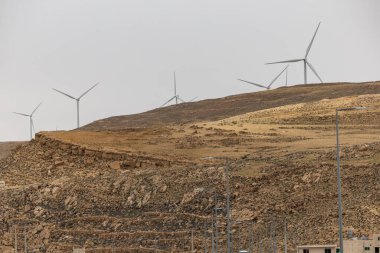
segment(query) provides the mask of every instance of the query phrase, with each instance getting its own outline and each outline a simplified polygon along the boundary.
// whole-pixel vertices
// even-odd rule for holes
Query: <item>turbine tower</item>
[[[33,137],[33,131],[35,134],[35,130],[33,120],[33,116],[34,114],[38,109],[42,103],[40,103],[32,112],[31,114],[26,114],[22,113],[14,112],[14,114],[17,114],[22,116],[29,117],[30,125],[30,138],[32,141]]]
[[[288,68],[286,68],[286,85],[284,86],[288,87]],[[289,66],[289,65],[288,64],[288,66]]]
[[[237,80],[254,85],[265,89],[269,90],[274,82],[281,76],[284,71],[286,71],[286,87],[287,85],[287,70],[289,66],[288,64],[277,76],[273,79],[271,83],[267,86],[252,82],[240,79]]]
[[[162,105],[161,104],[160,108],[163,107],[172,101],[175,100],[175,103],[177,106],[178,102],[179,101],[180,101],[184,103],[185,101],[182,99],[180,97],[177,93],[176,82],[176,74],[174,71],[174,96],[172,97],[166,102]]]
[[[98,85],[100,84],[98,83],[97,83],[94,85],[77,98],[74,97],[56,89],[52,89],[55,90],[57,92],[62,94],[76,101],[77,109],[77,128],[81,127],[80,126],[80,102],[81,98],[82,98],[93,89]]]
[[[267,63],[268,64],[290,63],[293,63],[303,61],[304,65],[304,83],[307,84],[307,68],[308,66],[317,77],[320,81],[322,84],[323,82],[321,78],[313,66],[308,60],[308,56],[312,46],[317,33],[320,26],[321,22],[319,22],[318,26],[307,49],[304,58],[300,59],[287,60],[283,61]]]

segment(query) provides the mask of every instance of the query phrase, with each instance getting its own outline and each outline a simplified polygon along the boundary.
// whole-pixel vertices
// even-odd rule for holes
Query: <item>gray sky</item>
[[[36,130],[68,130],[76,127],[75,102],[51,90],[57,88],[75,96],[79,95],[96,82],[102,83],[81,102],[81,121],[82,125],[104,117],[142,112],[159,106],[173,95],[173,70],[177,72],[178,91],[184,100],[197,96],[201,99],[212,98],[260,90],[235,80],[241,78],[256,82],[267,82],[283,69],[283,65],[265,66],[265,62],[303,57],[318,22],[322,23],[309,58],[325,82],[348,81],[354,82],[380,80],[380,0],[374,0],[154,0],[0,0],[0,141],[28,139],[28,119],[10,113],[14,111],[28,113],[42,100],[43,104],[35,116]],[[289,73],[289,82],[294,85],[302,82],[302,63],[292,64]],[[317,82],[316,78],[310,74],[310,82]],[[275,86],[283,85],[282,78]]]

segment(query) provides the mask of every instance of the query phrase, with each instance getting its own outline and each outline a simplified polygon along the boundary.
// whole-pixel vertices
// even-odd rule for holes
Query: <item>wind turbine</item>
[[[176,81],[176,74],[174,71],[174,96],[171,98],[166,102],[164,104],[160,106],[160,108],[163,107],[172,101],[175,100],[176,106],[178,103],[178,101],[180,101],[184,103],[185,101],[181,99],[179,95],[177,94]]]
[[[288,68],[286,68],[286,80],[285,87],[288,87]],[[289,65],[288,64],[288,66],[289,66]]]
[[[32,112],[31,114],[27,114],[15,112],[12,113],[27,117],[29,117],[30,123],[30,138],[32,141],[33,137],[33,131],[35,134],[35,130],[33,121],[33,117],[34,113],[35,113],[42,103],[40,103]]]
[[[97,83],[94,85],[77,98],[74,97],[63,92],[56,89],[52,89],[55,90],[57,92],[62,94],[76,101],[77,107],[77,128],[81,127],[80,126],[80,111],[79,106],[81,98],[82,98],[93,89],[98,85],[100,84],[98,83]]]
[[[282,70],[272,81],[268,86],[260,85],[262,84],[255,83],[248,81],[240,79],[237,80],[254,85],[265,89],[269,90],[274,82],[281,76],[284,71],[286,71],[286,87],[287,85],[287,70],[289,66],[289,65],[285,67],[286,68]]]
[[[312,39],[306,51],[304,58],[300,59],[287,60],[283,61],[267,63],[268,64],[288,63],[293,63],[303,61],[304,65],[304,83],[307,84],[307,68],[308,66],[317,77],[320,81],[322,84],[323,82],[321,78],[318,74],[317,72],[308,59],[308,56],[312,46],[317,33],[321,23],[320,21],[319,23]]]

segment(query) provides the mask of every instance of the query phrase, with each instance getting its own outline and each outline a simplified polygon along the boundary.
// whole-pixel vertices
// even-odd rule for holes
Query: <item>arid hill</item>
[[[25,232],[29,249],[35,252],[72,252],[73,247],[86,247],[86,252],[189,252],[193,246],[195,252],[211,251],[216,225],[219,252],[226,252],[226,167],[229,174],[233,223],[232,230],[234,253],[241,249],[250,249],[254,252],[269,251],[276,245],[278,253],[283,251],[284,219],[288,225],[288,250],[293,253],[298,244],[336,243],[338,238],[335,133],[335,107],[367,106],[369,110],[340,113],[340,124],[344,217],[344,231],[352,230],[355,236],[367,235],[380,230],[380,123],[380,82],[357,84],[329,84],[292,87],[168,107],[137,115],[116,117],[96,122],[76,131],[39,133],[34,141],[19,147],[0,162],[0,178],[6,182],[6,188],[0,190],[0,246],[5,253],[14,250],[16,230],[18,242],[23,241]],[[215,207],[219,210],[215,216]]]
[[[154,125],[161,125],[185,123],[204,121],[213,121],[247,113],[281,106],[302,103],[314,102],[324,99],[331,99],[350,96],[368,94],[380,94],[380,82],[367,82],[365,83],[341,83],[300,85],[289,87],[283,87],[272,90],[237,95],[216,99],[205,100],[197,102],[180,104],[176,106],[169,106],[138,114],[123,116],[118,116],[96,121],[86,126],[82,127],[83,130],[117,130],[129,128],[144,127],[150,127]]]

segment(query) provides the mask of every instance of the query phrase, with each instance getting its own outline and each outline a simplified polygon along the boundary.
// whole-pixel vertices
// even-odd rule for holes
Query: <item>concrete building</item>
[[[380,234],[375,234],[368,238],[364,237],[360,238],[353,238],[349,240],[344,240],[343,244],[345,253],[380,253]]]
[[[297,253],[336,253],[338,248],[337,245],[332,245],[309,245],[297,246]]]
[[[380,234],[374,234],[368,238],[367,237],[355,238],[348,239],[343,241],[344,253],[380,253]],[[340,248],[336,245],[330,244],[332,245],[306,245],[297,247],[297,253],[338,253]]]

